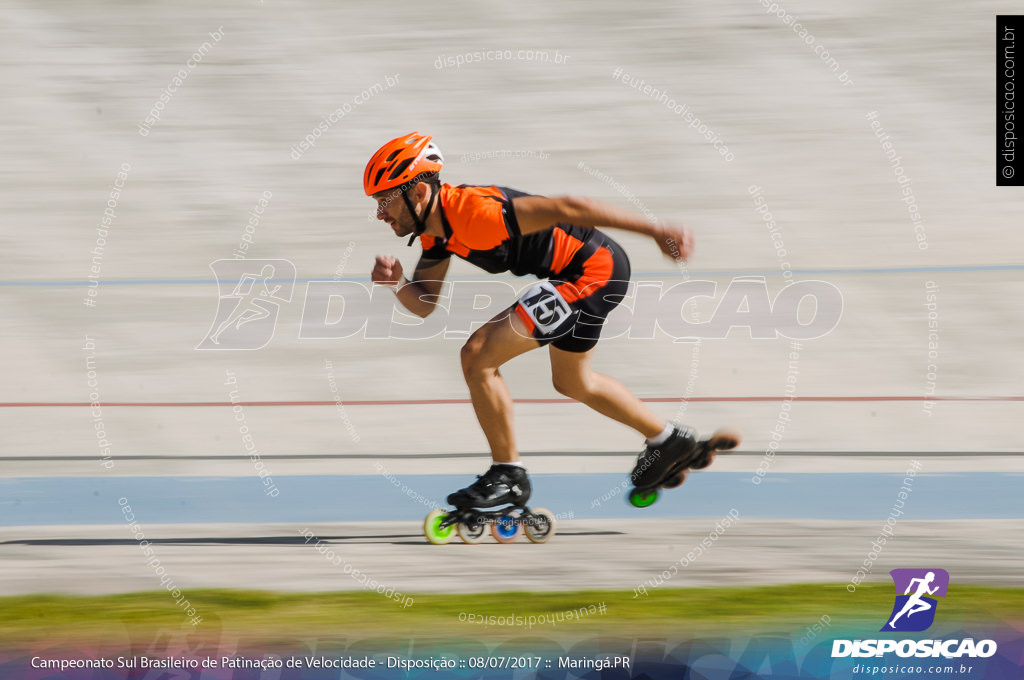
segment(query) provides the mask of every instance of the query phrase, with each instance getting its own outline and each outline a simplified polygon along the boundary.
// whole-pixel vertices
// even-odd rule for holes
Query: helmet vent
[[[415,159],[407,158],[399,162],[388,176],[389,181],[393,180],[398,177],[412,164]]]
[[[391,162],[401,151],[401,149],[396,149],[390,154],[389,154],[385,160],[385,162]]]
[[[374,184],[379,184],[381,180],[381,178],[387,168],[383,167],[376,173],[376,175],[374,180]]]

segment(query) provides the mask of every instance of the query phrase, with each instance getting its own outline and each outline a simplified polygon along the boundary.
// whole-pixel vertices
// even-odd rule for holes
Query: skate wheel
[[[724,451],[736,448],[742,442],[742,434],[737,430],[729,428],[721,428],[714,432],[708,443],[710,447],[717,451]]]
[[[511,543],[515,541],[521,532],[521,526],[513,516],[509,515],[505,515],[489,526],[492,536],[500,543]]]
[[[455,532],[455,527],[450,525],[442,529],[440,525],[447,517],[448,513],[443,510],[437,509],[430,512],[427,516],[424,522],[424,535],[430,543],[437,545],[443,545],[449,542],[452,538]]]
[[[528,521],[522,526],[527,539],[533,543],[545,543],[556,534],[556,523],[554,515],[549,511],[543,508],[538,508],[531,511],[531,518],[532,522]]]
[[[672,476],[663,482],[662,486],[665,488],[676,488],[682,485],[686,480],[688,476],[688,471],[685,470]]]
[[[478,523],[472,524],[464,522],[459,522],[456,526],[456,531],[463,542],[469,544],[478,544],[482,542],[486,535],[486,525],[483,523]]]
[[[704,452],[706,457],[702,464],[698,465],[692,465],[690,469],[701,470],[705,469],[714,463],[718,452],[723,451],[728,451],[737,447],[742,440],[742,435],[736,430],[724,428],[715,431],[711,437],[704,444]]]
[[[633,489],[628,496],[629,503],[635,507],[642,508],[650,506],[657,501],[659,495],[657,489],[642,491],[637,489]]]

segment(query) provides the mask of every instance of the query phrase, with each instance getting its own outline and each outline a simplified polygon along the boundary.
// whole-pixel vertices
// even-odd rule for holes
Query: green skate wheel
[[[455,533],[455,526],[449,525],[442,529],[441,524],[447,517],[448,513],[443,510],[437,509],[430,512],[427,516],[424,522],[424,535],[429,542],[436,545],[443,545],[449,542]]]
[[[493,537],[500,543],[512,543],[517,539],[521,532],[521,526],[515,517],[509,515],[505,515],[489,526]]]
[[[527,520],[523,527],[524,532],[528,540],[533,543],[545,543],[556,534],[556,522],[553,514],[549,511],[543,508],[538,508],[531,511],[531,521]]]
[[[629,503],[635,507],[641,508],[648,507],[657,501],[659,495],[657,489],[646,491],[642,491],[634,488],[630,493],[628,499]]]
[[[473,524],[463,522],[459,522],[456,526],[456,531],[463,542],[469,544],[478,544],[482,542],[486,535],[486,525],[480,522]]]

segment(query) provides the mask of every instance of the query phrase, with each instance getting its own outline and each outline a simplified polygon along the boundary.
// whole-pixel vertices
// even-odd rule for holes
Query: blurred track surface
[[[847,85],[790,27],[752,0],[711,3],[552,3],[410,5],[397,12],[355,2],[44,3],[2,0],[5,98],[0,111],[3,298],[0,429],[1,592],[108,592],[159,588],[120,518],[116,496],[160,499],[116,481],[163,477],[164,522],[180,522],[173,505],[203,526],[152,525],[165,561],[183,585],[334,589],[358,586],[294,538],[300,525],[218,525],[225,518],[359,520],[315,525],[363,569],[410,590],[631,587],[678,558],[711,528],[691,519],[736,506],[746,520],[671,585],[849,580],[896,495],[889,487],[917,451],[927,457],[904,522],[873,573],[924,563],[945,567],[961,582],[1020,583],[1019,480],[1022,470],[1024,345],[1024,204],[1017,190],[993,186],[993,17],[1006,9],[998,2],[784,2],[849,76]],[[836,330],[799,347],[797,395],[835,400],[797,400],[787,412],[780,452],[763,485],[730,492],[712,481],[666,505],[678,517],[644,522],[580,519],[548,546],[427,546],[412,523],[376,524],[376,506],[403,508],[409,499],[366,500],[351,517],[324,492],[299,500],[302,475],[353,475],[338,488],[378,475],[435,475],[439,496],[485,469],[484,445],[458,366],[461,335],[417,341],[299,338],[304,292],[318,278],[365,282],[374,254],[396,254],[411,268],[417,255],[374,220],[360,184],[364,162],[382,142],[415,128],[433,134],[446,155],[445,182],[501,184],[536,193],[589,195],[694,227],[698,248],[687,270],[675,270],[648,241],[615,233],[629,253],[637,280],[669,287],[690,278],[712,280],[720,293],[738,276],[763,277],[772,296],[785,287],[787,265],[796,280],[826,280],[844,296]],[[614,337],[601,342],[593,365],[619,378],[661,414],[708,431],[727,423],[745,430],[744,454],[719,462],[707,480],[749,479],[761,463],[778,425],[795,349],[788,339],[756,340],[737,327],[725,338],[696,343]],[[640,442],[634,433],[574,403],[556,402],[545,353],[533,352],[502,369],[516,398],[518,444],[536,474],[622,475]],[[248,260],[285,259],[296,265],[295,295],[281,309],[272,342],[257,351],[198,351],[219,302],[210,264],[235,253],[246,234]],[[665,104],[613,77],[616,68],[669,94],[729,144],[731,163]],[[243,424],[283,494],[231,505],[231,485],[259,484],[239,426]],[[919,247],[903,191],[869,114],[896,150],[923,220],[927,249]],[[446,66],[448,57],[495,50],[558,53],[561,63],[523,57]],[[457,261],[450,272],[459,285],[499,281]],[[205,42],[203,57],[165,102],[160,95]],[[772,235],[751,195],[759,186],[777,229]],[[581,511],[615,481],[610,477],[576,499]],[[716,301],[703,298],[684,314],[707,321]],[[11,526],[60,522],[77,512],[94,526]],[[111,199],[116,204],[98,256],[98,228]],[[140,135],[140,125],[159,101],[161,118]],[[297,155],[294,147],[316,130],[315,146]],[[345,116],[320,130],[326,115],[347,105]],[[266,192],[272,195],[253,227],[252,212]],[[227,403],[237,389],[245,423]],[[29,490],[35,505],[19,508],[17,493]],[[125,165],[127,178],[113,200],[112,186]],[[926,410],[926,393],[944,398]]]
[[[705,550],[699,546],[714,530],[719,519],[566,521],[549,544],[498,544],[491,539],[475,547],[455,541],[442,547],[428,544],[412,523],[377,522],[276,525],[158,525],[144,528],[157,558],[179,588],[219,587],[305,591],[361,590],[358,572],[405,593],[609,589],[629,590],[650,583],[675,564],[678,570],[659,588],[813,582],[848,583],[871,551],[883,522],[743,519],[738,523],[723,530]],[[54,592],[89,594],[159,590],[162,583],[125,526],[22,527],[6,531],[0,546],[0,558],[5,563],[3,594]],[[1024,586],[1024,575],[1019,567],[1024,548],[1017,520],[959,521],[932,522],[906,521],[895,525],[896,538],[886,543],[866,580],[886,583],[888,570],[913,565],[936,565],[948,570],[955,582]],[[336,566],[299,532],[308,529],[334,553]]]

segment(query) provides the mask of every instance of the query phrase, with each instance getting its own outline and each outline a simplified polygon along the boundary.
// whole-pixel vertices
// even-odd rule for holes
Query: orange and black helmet
[[[389,141],[372,156],[364,171],[364,189],[367,196],[399,187],[424,174],[437,174],[443,167],[443,157],[437,146],[432,143],[430,135],[421,135],[418,131]]]

